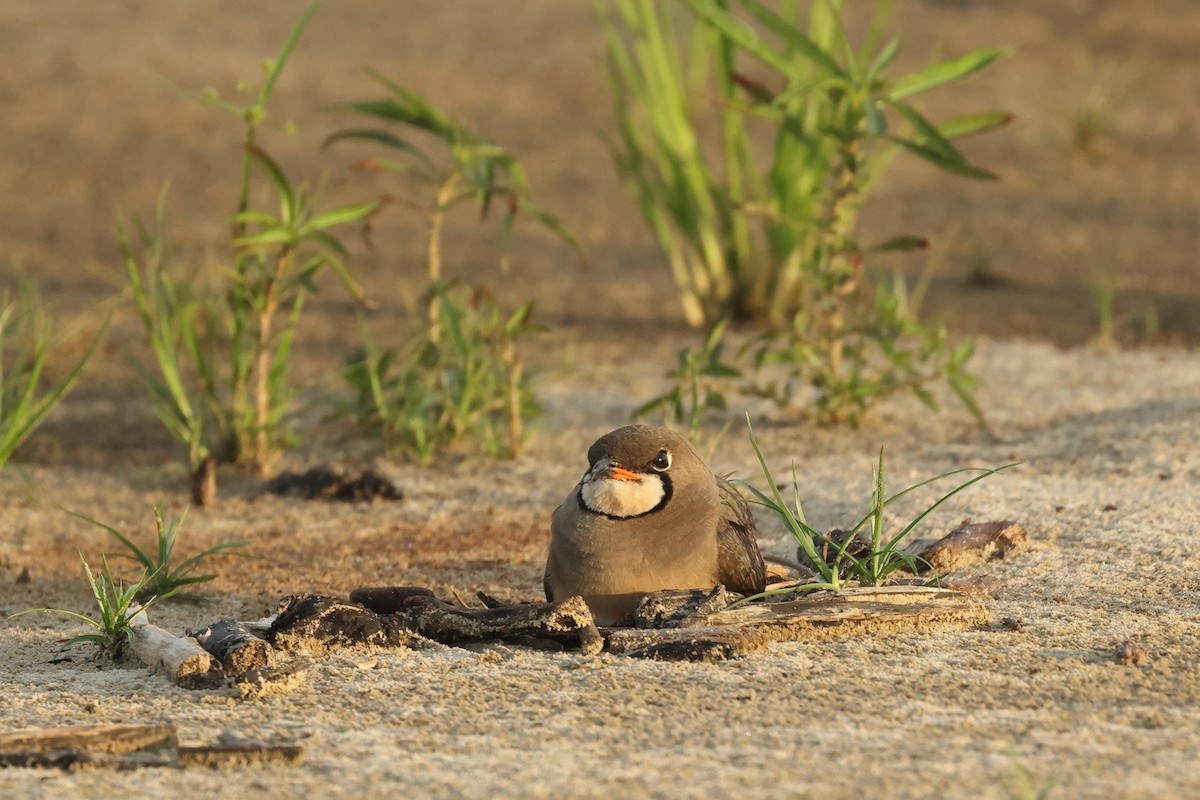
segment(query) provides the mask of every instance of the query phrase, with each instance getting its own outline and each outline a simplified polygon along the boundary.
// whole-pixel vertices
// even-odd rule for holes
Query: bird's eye
[[[652,466],[656,471],[663,472],[670,468],[671,464],[671,455],[669,451],[663,448],[658,454],[652,463]]]

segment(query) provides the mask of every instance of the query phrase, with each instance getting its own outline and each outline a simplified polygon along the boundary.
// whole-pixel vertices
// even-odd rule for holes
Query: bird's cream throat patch
[[[581,496],[585,505],[592,511],[612,517],[624,518],[637,516],[650,512],[662,501],[666,491],[662,478],[654,474],[645,474],[639,480],[617,479],[601,477],[594,477],[584,482],[581,488]]]

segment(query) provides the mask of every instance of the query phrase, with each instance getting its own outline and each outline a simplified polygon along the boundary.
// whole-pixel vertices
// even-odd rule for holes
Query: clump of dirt
[[[268,492],[279,495],[299,497],[308,500],[319,499],[346,502],[399,501],[404,495],[392,481],[372,470],[366,470],[353,476],[325,467],[314,467],[302,473],[284,472],[269,481],[265,487]]]

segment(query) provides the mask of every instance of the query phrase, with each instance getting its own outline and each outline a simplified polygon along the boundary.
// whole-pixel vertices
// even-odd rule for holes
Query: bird
[[[633,611],[642,595],[668,589],[708,589],[719,585],[745,596],[764,592],[766,569],[755,536],[755,522],[746,501],[728,481],[715,475],[687,440],[668,428],[632,424],[604,434],[589,447],[587,472],[553,513],[544,585],[547,601],[582,595],[599,626],[629,625]]]

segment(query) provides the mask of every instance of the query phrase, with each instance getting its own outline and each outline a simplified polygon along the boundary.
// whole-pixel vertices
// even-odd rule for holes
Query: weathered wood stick
[[[312,653],[321,653],[334,649],[365,645],[384,647],[420,647],[423,643],[418,635],[411,630],[405,615],[379,614],[360,605],[339,599],[309,594],[287,597],[267,636],[267,640],[279,648]]]
[[[710,590],[665,590],[644,595],[633,612],[633,621],[637,628],[670,628],[703,626],[712,614],[722,610],[742,596],[728,592],[722,585]]]
[[[178,748],[178,761],[180,767],[216,767],[245,766],[265,764],[293,765],[302,762],[304,754],[304,747],[296,745],[269,745],[257,743],[203,746],[182,746]]]
[[[427,637],[446,643],[530,636],[560,640],[576,639],[586,653],[597,653],[602,641],[589,609],[581,597],[572,597],[555,603],[524,603],[493,608],[471,609],[458,608],[432,597],[414,596],[407,601],[407,616],[412,629]]]
[[[621,629],[609,631],[606,644],[608,652],[652,658],[713,660],[760,650],[772,642],[826,637],[832,635],[856,635],[944,627],[966,627],[985,624],[989,618],[988,610],[977,600],[955,591],[935,588],[906,586],[856,588],[804,597],[788,602],[747,605],[709,615],[707,627],[651,629]]]
[[[712,624],[723,624],[727,622],[766,621],[796,616],[821,617],[869,616],[876,613],[877,607],[886,610],[888,606],[947,608],[961,605],[978,606],[977,602],[966,599],[962,592],[944,588],[919,585],[886,585],[882,586],[852,586],[836,592],[820,592],[800,594],[790,601],[771,603],[754,603],[743,605],[731,610],[717,613],[712,616]]]
[[[480,600],[486,608],[502,608],[505,604],[481,590],[476,592],[476,598]]]
[[[86,751],[96,753],[120,754],[151,749],[175,749],[178,745],[175,725],[165,724],[140,725],[136,724],[101,724],[61,728],[29,729],[0,734],[0,752],[44,752],[66,750]]]
[[[139,606],[129,620],[131,649],[141,662],[152,668],[163,670],[176,683],[187,688],[211,688],[223,683],[224,677],[221,665],[191,637],[179,637],[150,623],[143,608]]]
[[[276,620],[278,615],[277,614],[251,621],[245,621],[241,623],[245,626],[250,633],[261,638],[264,637]]]
[[[70,770],[102,768],[124,770],[145,767],[199,767],[238,766],[269,763],[291,765],[303,759],[303,746],[266,744],[255,741],[226,742],[216,745],[180,746],[174,725],[160,725],[98,725],[26,730],[0,735],[0,767],[28,767]]]
[[[425,587],[398,586],[396,587],[366,587],[353,590],[349,596],[350,603],[357,603],[374,612],[381,614],[391,614],[404,611],[406,599],[415,596],[435,597],[434,593]]]
[[[304,752],[302,746],[286,745],[219,745],[215,746],[181,746],[175,753],[154,756],[128,755],[117,755],[79,750],[55,750],[46,752],[26,751],[0,752],[0,767],[38,768],[74,771],[85,769],[112,769],[121,771],[149,767],[231,767],[267,764],[282,765],[295,765],[303,760]]]
[[[1025,547],[1028,539],[1027,532],[1021,524],[1013,520],[997,521],[965,524],[920,551],[917,556],[928,564],[922,571],[934,570],[944,572],[970,564],[979,563],[1002,558]]]
[[[214,657],[219,660],[225,672],[232,675],[241,674],[253,669],[263,669],[272,663],[272,648],[265,640],[252,633],[247,624],[231,620],[222,620],[192,635],[199,644]]]
[[[56,750],[45,752],[18,751],[8,752],[0,752],[0,767],[57,769],[65,771],[76,771],[86,769],[108,769],[125,770],[148,766],[173,766],[172,762],[165,758],[135,760],[124,756],[75,750]]]

